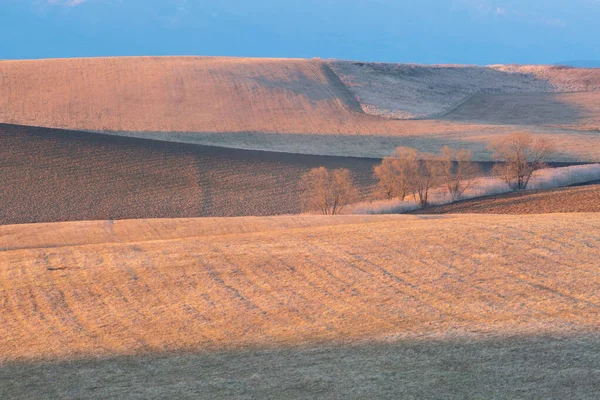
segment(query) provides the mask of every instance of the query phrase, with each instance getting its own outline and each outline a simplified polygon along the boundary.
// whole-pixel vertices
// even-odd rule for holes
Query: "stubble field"
[[[330,342],[349,342],[368,339],[393,340],[405,337],[443,337],[447,335],[483,335],[565,333],[597,329],[600,305],[597,290],[600,228],[598,214],[557,214],[553,216],[462,216],[442,217],[390,216],[368,217],[297,217],[299,224],[289,221],[283,230],[281,221],[289,217],[216,221],[224,225],[239,223],[225,232],[201,228],[206,220],[197,220],[184,232],[167,238],[151,232],[177,230],[178,221],[118,221],[85,228],[73,223],[53,225],[51,229],[96,230],[114,235],[117,240],[87,240],[83,232],[78,240],[49,243],[31,236],[26,248],[8,242],[40,229],[39,225],[1,226],[0,278],[2,303],[0,317],[0,348],[4,361],[46,359],[185,350],[192,350]]]
[[[364,200],[374,187],[372,167],[401,144],[436,153],[443,145],[474,150],[475,161],[491,161],[488,143],[511,132],[524,130],[552,140],[559,150],[549,162],[600,161],[600,70],[515,66],[416,66],[332,61],[177,57],[19,61],[0,61],[0,123],[36,125],[44,128],[0,124],[0,398],[399,398],[569,398],[594,399],[600,386],[600,296],[600,199],[597,185],[477,199],[425,210],[426,214],[468,212],[472,215],[264,216],[300,212],[298,180],[310,167],[351,168]],[[233,218],[186,218],[201,216],[228,216]]]
[[[218,219],[93,222],[0,226],[0,317],[1,391],[17,397],[40,398],[44,396],[158,398],[176,394],[183,397],[228,398],[337,396],[344,393],[353,398],[375,394],[386,399],[405,392],[408,397],[458,398],[477,394],[499,398],[560,398],[568,392],[579,398],[593,398],[598,380],[598,348],[599,298],[600,220],[597,214],[557,214],[550,216],[346,216],[329,218],[314,216]]]

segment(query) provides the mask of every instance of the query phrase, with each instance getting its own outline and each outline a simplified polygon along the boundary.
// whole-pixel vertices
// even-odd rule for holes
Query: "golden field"
[[[0,226],[0,353],[4,362],[66,359],[181,351],[310,345],[322,343],[388,342],[418,338],[503,337],[507,335],[566,335],[598,331],[599,298],[600,220],[599,214],[558,214],[522,216],[353,216],[327,217],[314,216],[179,220],[112,221]]]
[[[490,68],[483,70],[498,82],[501,97],[484,102],[474,101],[460,105],[474,93],[460,91],[469,82],[472,68],[439,67],[440,75],[451,70],[457,84],[441,97],[424,78],[416,82],[419,96],[426,94],[434,109],[457,90],[462,94],[445,107],[450,114],[424,120],[396,120],[369,114],[355,88],[344,83],[332,68],[332,63],[318,60],[199,57],[136,57],[128,58],[66,59],[0,62],[0,122],[45,127],[98,131],[157,139],[236,148],[310,154],[370,157],[385,157],[398,145],[412,146],[422,151],[437,151],[444,145],[472,148],[478,161],[488,161],[491,156],[487,148],[488,142],[515,130],[525,130],[554,140],[561,151],[551,161],[600,161],[600,136],[598,124],[598,72],[594,70],[544,68],[530,71],[525,66],[514,71]],[[397,107],[419,108],[418,97],[398,98],[393,94],[375,92],[370,95]],[[510,106],[486,107],[488,103],[504,102],[514,97],[519,106],[519,116],[497,111]],[[524,78],[528,83],[524,89],[527,93],[506,93]],[[362,85],[387,76],[383,75],[360,77]]]

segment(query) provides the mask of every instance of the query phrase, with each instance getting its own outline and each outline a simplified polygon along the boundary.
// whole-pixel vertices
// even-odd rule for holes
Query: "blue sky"
[[[490,64],[495,63],[553,63],[569,60],[600,60],[600,0],[256,0],[0,0],[0,59],[16,59],[64,57],[144,55],[217,55],[271,57],[315,57],[398,62]]]

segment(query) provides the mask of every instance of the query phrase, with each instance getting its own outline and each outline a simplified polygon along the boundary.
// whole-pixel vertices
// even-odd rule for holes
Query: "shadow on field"
[[[430,135],[426,134],[418,135],[370,135],[353,135],[332,133],[322,134],[292,133],[270,133],[251,131],[229,132],[225,133],[217,132],[113,132],[107,131],[102,134],[129,137],[135,137],[174,142],[225,148],[246,149],[251,151],[258,150],[262,153],[279,152],[298,155],[312,154],[329,157],[339,157],[354,160],[374,160],[391,155],[397,146],[413,147],[422,152],[438,153],[445,146],[460,149],[468,149],[472,151],[476,162],[490,163],[494,161],[493,154],[488,148],[490,138],[486,136],[479,137],[450,134]],[[565,164],[596,162],[596,155],[570,153],[564,150],[553,153],[552,163]],[[569,139],[581,140],[574,133]],[[561,138],[559,134],[557,138],[559,145]],[[546,136],[555,142],[551,135]]]
[[[448,121],[471,122],[504,125],[541,125],[564,124],[576,124],[594,116],[590,112],[582,107],[572,103],[571,98],[572,94],[568,95],[549,93],[537,93],[533,94],[476,94],[464,103],[441,118]]]
[[[360,399],[463,399],[470,398],[493,399],[596,399],[600,386],[600,338],[585,336],[560,338],[536,337],[493,340],[413,342],[407,341],[394,344],[372,344],[342,347],[249,351],[127,357],[41,364],[7,364],[0,369],[0,391],[4,398],[43,399],[51,398],[90,399],[120,398],[259,399]]]

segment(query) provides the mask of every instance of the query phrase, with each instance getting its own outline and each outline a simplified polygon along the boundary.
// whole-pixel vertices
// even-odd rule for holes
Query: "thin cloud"
[[[85,2],[87,0],[48,0],[48,4],[53,5],[65,6],[70,7],[74,7],[79,5]]]

